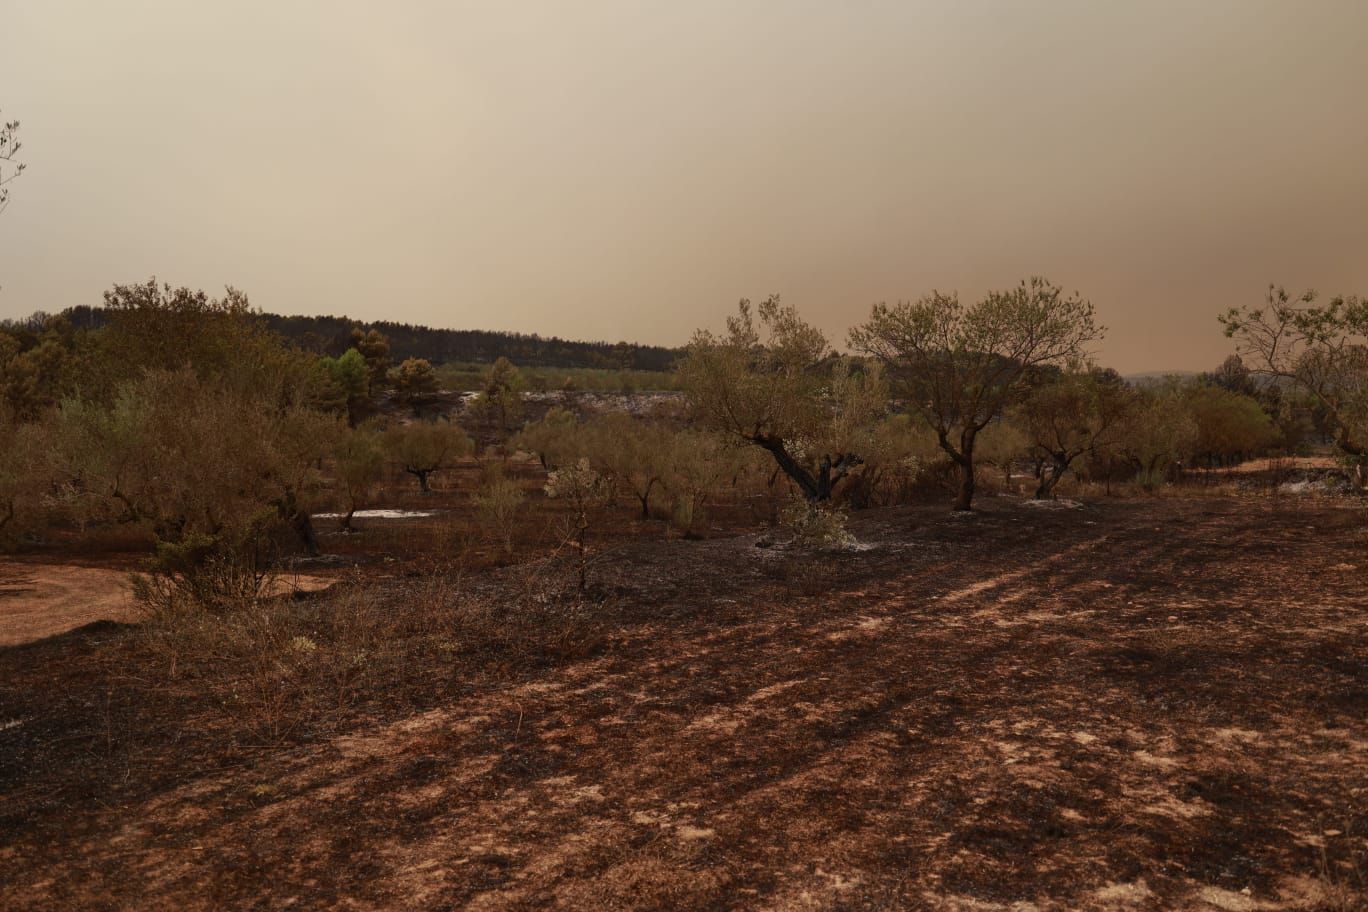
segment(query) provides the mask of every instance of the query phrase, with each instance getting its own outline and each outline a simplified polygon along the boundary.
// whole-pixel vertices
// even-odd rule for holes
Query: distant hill
[[[447,329],[386,321],[365,322],[342,316],[289,316],[262,312],[260,319],[271,329],[307,350],[337,356],[347,349],[352,328],[376,329],[390,339],[391,357],[397,362],[409,357],[422,358],[434,363],[461,362],[489,363],[504,355],[519,366],[599,368],[670,371],[684,350],[624,342],[580,341],[511,332]],[[104,309],[80,306],[62,312],[77,327],[94,328],[102,326],[107,318]]]
[[[1186,378],[1196,376],[1201,372],[1186,370],[1176,371],[1154,371],[1126,374],[1122,378],[1134,386],[1142,386],[1164,380],[1169,377]]]

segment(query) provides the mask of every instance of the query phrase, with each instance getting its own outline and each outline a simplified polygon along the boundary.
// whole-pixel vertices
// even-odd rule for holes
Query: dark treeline
[[[683,352],[679,349],[622,342],[579,341],[510,332],[444,329],[390,321],[364,322],[341,316],[288,316],[263,312],[257,316],[271,330],[307,350],[339,357],[351,344],[352,329],[377,330],[388,338],[393,359],[420,358],[436,364],[450,362],[492,362],[503,356],[520,365],[543,367],[571,367],[670,371]],[[67,309],[63,314],[76,328],[99,328],[108,321],[106,310],[84,305]],[[41,327],[41,314],[37,320],[24,321]]]

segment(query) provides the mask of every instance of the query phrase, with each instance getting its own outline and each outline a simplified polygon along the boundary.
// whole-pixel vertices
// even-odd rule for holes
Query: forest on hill
[[[524,366],[653,371],[670,371],[684,349],[622,342],[580,341],[512,332],[466,329],[446,329],[391,321],[363,322],[343,316],[292,316],[264,312],[257,315],[267,328],[304,349],[319,354],[339,356],[350,347],[352,329],[377,330],[389,340],[392,356],[398,361],[408,358],[420,358],[435,364],[455,362],[490,363],[502,357]],[[76,328],[99,328],[108,321],[108,312],[103,308],[80,305],[61,312]],[[41,327],[43,315],[37,315],[30,321]]]

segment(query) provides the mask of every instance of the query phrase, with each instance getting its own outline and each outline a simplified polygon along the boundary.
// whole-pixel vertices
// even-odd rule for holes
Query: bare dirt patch
[[[10,646],[58,634],[98,620],[125,621],[133,619],[136,613],[127,583],[127,574],[112,569],[0,560],[0,646]]]
[[[0,647],[13,646],[68,632],[82,626],[100,621],[131,622],[139,616],[132,598],[127,570],[45,561],[0,560]],[[272,589],[277,594],[314,591],[330,586],[334,580],[311,575],[292,573],[280,576],[273,582]]]

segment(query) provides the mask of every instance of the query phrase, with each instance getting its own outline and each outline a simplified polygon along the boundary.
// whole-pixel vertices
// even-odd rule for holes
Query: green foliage
[[[451,466],[458,460],[471,454],[474,450],[473,440],[457,425],[448,421],[416,421],[392,426],[383,433],[383,444],[386,454],[407,473],[414,475],[423,493],[430,493],[429,478],[433,473]]]
[[[920,417],[904,414],[886,416],[872,427],[862,451],[864,461],[846,492],[846,503],[856,510],[872,506],[906,503],[925,482],[935,466],[944,460],[933,433]]]
[[[649,498],[668,470],[671,446],[677,443],[677,435],[658,424],[642,420],[622,412],[611,412],[587,422],[578,436],[578,453],[589,457],[591,462],[612,480],[617,490],[634,498],[640,503],[642,519],[649,518]]]
[[[334,482],[345,510],[340,526],[345,531],[351,531],[354,513],[365,506],[373,488],[383,475],[386,456],[380,435],[372,425],[364,425],[338,433],[333,451],[334,467]]]
[[[679,390],[680,386],[676,373],[669,371],[573,367],[528,366],[524,364],[518,368],[527,390],[540,392],[562,390],[608,393],[626,393]],[[477,392],[483,389],[485,378],[490,369],[490,364],[459,362],[447,362],[434,367],[441,387],[448,390]]]
[[[1028,448],[1039,457],[1041,464],[1039,482],[1034,495],[1038,500],[1050,496],[1061,479],[1079,457],[1111,447],[1120,440],[1128,417],[1135,406],[1135,394],[1118,374],[1075,366],[1062,372],[1054,373],[1030,388],[1012,414],[1024,434]]]
[[[473,504],[487,535],[499,543],[505,555],[512,555],[514,548],[514,536],[517,518],[526,496],[517,482],[504,474],[499,464],[495,463],[492,468],[487,469],[481,487],[473,497]]]
[[[388,370],[391,364],[390,347],[387,337],[375,329],[363,332],[360,328],[354,328],[350,335],[351,348],[357,351],[365,363],[367,372],[366,395],[372,400],[386,387],[388,380]]]
[[[200,379],[188,367],[173,371],[153,370],[121,384],[109,405],[74,399],[63,402],[58,421],[62,474],[81,483],[71,487],[65,506],[81,521],[120,520],[142,523],[153,532],[161,549],[154,569],[197,598],[204,581],[192,578],[200,560],[205,568],[235,565],[248,575],[256,575],[273,556],[276,530],[294,529],[312,547],[311,529],[302,501],[321,481],[316,466],[328,450],[336,420],[300,406],[267,400],[214,378]]]
[[[656,470],[671,500],[671,522],[688,537],[699,535],[699,526],[706,518],[705,508],[716,496],[725,484],[743,471],[744,451],[732,441],[714,432],[683,430],[659,441],[661,445],[655,457]]]
[[[818,504],[801,498],[792,502],[782,515],[782,522],[794,532],[793,544],[799,547],[820,550],[849,550],[857,546],[856,538],[848,531],[848,518],[842,509],[826,504]]]
[[[395,400],[403,404],[416,408],[430,399],[438,390],[438,381],[431,364],[424,359],[410,358],[402,362],[392,376]]]
[[[886,408],[886,390],[878,371],[863,370],[849,360],[835,356],[821,331],[803,321],[792,307],[785,306],[773,295],[753,311],[749,300],[740,301],[737,315],[728,319],[727,332],[720,336],[701,330],[695,334],[678,373],[694,416],[703,426],[770,452],[778,466],[810,500],[829,500],[835,485],[859,464],[869,430]]]
[[[372,404],[369,398],[369,370],[363,357],[357,349],[349,348],[340,358],[322,357],[316,361],[313,400],[315,407],[322,411],[347,415],[349,424],[354,426],[371,410]]]
[[[1045,366],[1062,364],[1082,357],[1086,345],[1102,335],[1090,303],[1036,276],[1011,290],[991,292],[974,305],[964,307],[956,295],[935,292],[915,302],[875,306],[868,321],[850,333],[850,346],[885,364],[899,394],[935,431],[940,447],[961,467],[961,486],[955,509],[970,510],[974,491],[974,460],[977,435],[1019,398],[1032,371]]]
[[[593,510],[607,503],[612,498],[613,488],[611,480],[593,468],[587,458],[582,458],[573,463],[550,473],[544,487],[546,497],[564,501],[571,508],[564,532],[566,542],[573,547],[578,556],[577,565],[578,587],[581,592],[587,588],[588,550],[587,542]]]
[[[20,423],[11,417],[0,416],[0,546],[13,544],[24,534],[41,528],[56,486],[61,480],[54,457],[54,448],[57,443],[54,422],[50,414],[39,420]]]
[[[537,422],[529,424],[509,442],[514,449],[520,449],[536,455],[544,468],[551,469],[566,465],[585,453],[587,447],[582,439],[582,429],[574,414],[559,406],[554,406]]]
[[[1141,391],[1120,428],[1116,445],[1118,451],[1124,454],[1137,469],[1137,481],[1149,491],[1164,482],[1169,465],[1191,451],[1197,439],[1198,428],[1184,402],[1181,390],[1171,386]]]
[[[489,419],[502,431],[510,431],[521,421],[523,410],[521,394],[523,387],[523,379],[517,367],[506,358],[500,357],[489,369],[485,375],[481,389],[472,406],[476,413]]]
[[[348,400],[364,398],[368,394],[369,380],[369,369],[364,358],[356,348],[349,348],[343,355],[335,359],[328,357],[321,358],[320,363],[330,379]]]
[[[1196,435],[1192,445],[1192,455],[1200,459],[1225,462],[1237,457],[1257,455],[1272,447],[1278,441],[1278,432],[1271,418],[1254,398],[1216,386],[1195,385],[1186,391],[1184,404],[1196,425]]]
[[[85,395],[118,388],[123,381],[136,378],[145,371],[176,371],[187,369],[201,380],[212,378],[223,387],[253,395],[280,397],[286,389],[305,388],[312,371],[307,355],[287,348],[279,338],[262,327],[244,294],[230,287],[222,298],[212,299],[204,292],[158,284],[154,278],[140,285],[117,285],[104,295],[109,322],[98,338],[98,351],[91,363],[93,374],[82,386]]]
[[[78,346],[82,340],[73,330],[70,323],[61,317],[49,317],[44,319],[41,331],[36,333],[0,324],[0,412],[22,421],[31,421],[75,390],[81,356]]]
[[[1321,306],[1315,291],[1307,291],[1294,300],[1284,288],[1270,286],[1262,307],[1233,308],[1220,318],[1226,334],[1237,341],[1237,352],[1250,363],[1255,373],[1292,383],[1314,400],[1328,420],[1340,451],[1349,456],[1368,456],[1368,300],[1355,297],[1336,297]]]

